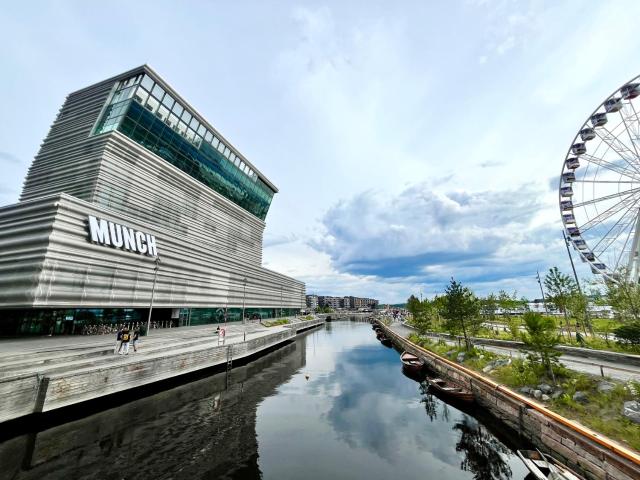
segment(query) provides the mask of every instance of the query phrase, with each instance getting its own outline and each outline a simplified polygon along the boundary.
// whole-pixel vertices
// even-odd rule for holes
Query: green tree
[[[542,365],[545,370],[553,377],[552,365],[557,362],[559,353],[555,348],[559,340],[557,329],[554,319],[534,312],[526,312],[523,317],[525,333],[521,336],[526,348],[529,352],[529,359],[533,362]]]
[[[455,334],[462,332],[465,340],[465,346],[467,350],[471,348],[471,344],[469,340],[469,336],[477,332],[483,322],[479,315],[480,306],[478,299],[470,289],[457,282],[452,278],[449,285],[445,289],[442,314],[445,320],[445,327],[450,333]]]
[[[498,300],[496,296],[492,293],[487,296],[487,297],[480,299],[480,305],[481,313],[485,321],[495,321],[496,316],[496,312],[498,308]]]
[[[573,279],[567,275],[560,272],[557,267],[552,267],[545,276],[544,280],[544,284],[548,294],[549,299],[563,315],[570,342],[571,340],[571,333],[568,315],[567,314],[567,307],[570,297],[576,292],[577,287]]]
[[[421,302],[417,297],[412,294],[408,299],[407,302],[406,307],[409,312],[415,318],[419,311],[421,307]]]
[[[624,279],[627,278],[623,276],[617,283],[609,282],[606,285],[606,298],[609,304],[612,306],[620,320],[624,322],[640,322],[640,284]]]

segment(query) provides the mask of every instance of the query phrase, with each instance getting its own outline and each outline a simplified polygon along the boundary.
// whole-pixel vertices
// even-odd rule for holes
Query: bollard
[[[601,376],[604,378],[605,377],[603,369],[603,367],[604,366],[600,365],[600,370]]]
[[[246,332],[245,330],[243,337],[243,341],[246,341]]]

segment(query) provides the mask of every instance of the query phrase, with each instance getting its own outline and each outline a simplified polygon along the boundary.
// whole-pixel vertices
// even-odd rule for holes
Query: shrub
[[[615,334],[617,338],[619,343],[634,345],[640,345],[640,322],[636,321],[620,327],[614,330],[614,334]]]

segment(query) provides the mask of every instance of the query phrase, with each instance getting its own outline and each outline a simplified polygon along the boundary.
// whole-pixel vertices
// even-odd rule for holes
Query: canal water
[[[478,411],[462,411],[425,392],[417,382],[402,375],[398,352],[379,344],[368,322],[338,321],[304,335],[296,341],[240,367],[234,368],[228,378],[223,372],[139,399],[63,422],[54,419],[25,431],[0,431],[0,480],[39,479],[253,479],[440,479],[523,479],[527,472],[513,451],[520,446],[517,437],[501,430],[496,420]]]

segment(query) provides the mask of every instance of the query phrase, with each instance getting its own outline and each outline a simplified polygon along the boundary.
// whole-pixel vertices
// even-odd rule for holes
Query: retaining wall
[[[388,337],[398,346],[424,359],[432,369],[466,387],[473,392],[478,403],[545,453],[550,453],[568,466],[590,479],[635,480],[640,479],[640,455],[634,451],[622,446],[603,436],[561,416],[549,410],[542,405],[507,388],[475,372],[426,350],[412,343],[385,326],[381,325]]]

